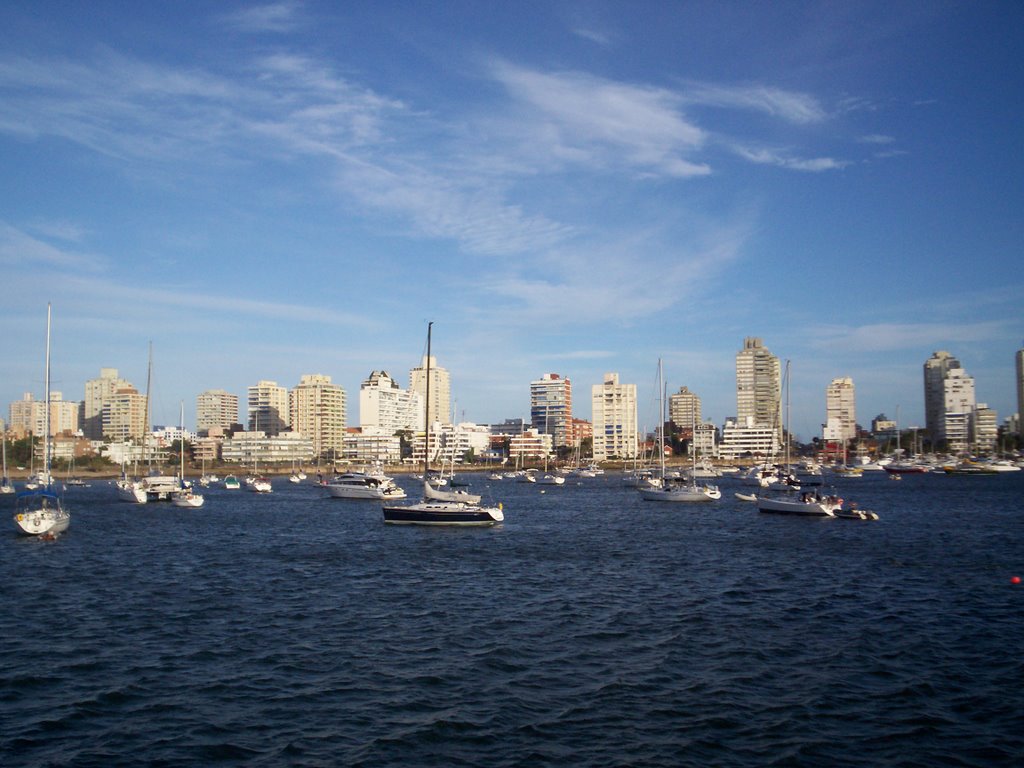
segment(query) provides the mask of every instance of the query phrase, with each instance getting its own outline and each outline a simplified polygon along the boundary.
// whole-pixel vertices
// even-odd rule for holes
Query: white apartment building
[[[828,442],[847,442],[856,438],[855,386],[850,377],[834,378],[826,389],[826,424],[823,433],[824,440]]]
[[[677,393],[671,394],[668,399],[668,417],[678,430],[692,431],[695,425],[702,425],[701,398],[689,390],[686,386],[682,386]]]
[[[301,375],[299,384],[290,392],[290,422],[292,430],[312,440],[315,456],[335,455],[343,449],[347,414],[347,400],[345,390],[338,385],[333,384],[330,375]]]
[[[417,391],[402,389],[386,371],[372,371],[360,387],[359,402],[359,426],[364,429],[380,429],[384,434],[393,435],[400,431],[422,431],[424,423],[424,399]]]
[[[971,427],[971,442],[974,450],[985,453],[992,452],[996,449],[998,438],[998,417],[996,411],[988,407],[986,403],[978,403],[973,411]]]
[[[540,432],[552,435],[555,447],[571,445],[572,405],[571,381],[555,373],[549,373],[530,383],[530,410],[532,427]]]
[[[698,456],[707,457],[714,457],[718,455],[717,436],[717,427],[712,423],[706,422],[704,423],[698,423],[692,433],[692,438],[691,445],[698,451]]]
[[[133,387],[127,380],[119,378],[117,368],[101,368],[99,378],[85,381],[85,397],[82,405],[81,422],[81,427],[85,436],[93,440],[103,439],[103,405],[119,390]]]
[[[232,437],[224,440],[221,447],[223,461],[249,466],[257,464],[286,466],[296,462],[309,462],[315,458],[313,452],[313,441],[294,432],[287,431],[272,436],[259,431],[235,433]]]
[[[207,433],[212,429],[230,429],[232,425],[239,424],[239,397],[222,389],[206,390],[196,397],[196,431]]]
[[[434,356],[430,356],[430,383],[429,402],[426,402],[427,396],[427,379],[426,375],[427,357],[425,355],[420,367],[414,368],[410,371],[410,390],[419,394],[424,401],[430,423],[436,422],[451,423],[451,412],[450,375],[446,369],[438,367]],[[419,428],[422,429],[422,423]]]
[[[1015,359],[1016,384],[1017,402],[1017,430],[1018,434],[1024,434],[1020,426],[1022,420],[1024,420],[1024,347],[1016,352]]]
[[[552,435],[543,433],[533,428],[528,428],[524,433],[514,435],[509,438],[509,460],[518,466],[524,462],[533,459],[539,460],[549,458],[554,450]]]
[[[361,428],[357,431],[346,431],[344,438],[343,447],[340,457],[344,461],[370,465],[379,464],[397,464],[401,462],[401,440],[394,432],[388,433],[376,427]]]
[[[489,451],[491,435],[489,426],[466,422],[455,424],[436,422],[431,425],[429,453],[431,465],[435,468],[454,463],[461,463],[468,452],[472,451],[474,456],[479,457]],[[413,463],[422,463],[424,454],[424,435],[421,430],[413,439]]]
[[[289,430],[289,395],[287,389],[272,381],[261,380],[255,385],[248,387],[248,432],[262,432],[268,436],[274,436]]]
[[[944,380],[944,414],[938,439],[945,439],[948,451],[956,451],[967,449],[971,439],[970,422],[976,405],[974,379],[961,367],[949,369]]]
[[[960,362],[946,351],[936,351],[923,365],[925,425],[931,440],[936,443],[946,438],[945,416],[946,412],[946,395],[945,380],[952,370],[962,370]]]
[[[754,426],[775,428],[781,442],[782,429],[781,410],[781,380],[779,360],[763,344],[762,339],[754,337],[746,337],[743,347],[736,356],[737,424],[747,424],[751,418]]]
[[[781,446],[778,431],[771,426],[758,425],[753,416],[749,416],[744,419],[727,419],[723,429],[722,439],[719,449],[719,455],[726,459],[738,459],[747,455],[761,457],[776,456],[779,452]]]
[[[613,458],[631,459],[636,457],[638,449],[637,390],[635,384],[620,384],[618,373],[606,373],[602,384],[592,386],[593,455],[596,462]]]

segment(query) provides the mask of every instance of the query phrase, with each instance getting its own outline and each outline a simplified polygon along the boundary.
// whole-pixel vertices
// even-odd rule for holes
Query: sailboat
[[[14,523],[21,534],[53,536],[66,530],[70,523],[70,513],[64,508],[60,498],[53,489],[51,472],[50,397],[50,352],[51,306],[48,302],[47,314],[45,378],[44,455],[43,477],[47,478],[46,484],[35,490],[23,492],[17,495]]]
[[[0,494],[10,494],[15,493],[15,489],[8,476],[7,471],[6,437],[6,433],[1,436],[3,441],[2,450],[2,463],[3,465],[2,478],[0,478]]]
[[[203,506],[205,500],[203,495],[194,492],[192,488],[188,487],[185,481],[184,466],[184,413],[183,409],[184,405],[182,401],[181,406],[181,419],[180,417],[182,437],[179,441],[180,469],[180,476],[179,474],[180,487],[179,491],[172,496],[172,502],[175,506],[189,508],[198,508]]]
[[[427,336],[425,418],[425,432],[423,478],[423,501],[408,505],[383,506],[383,518],[385,523],[392,524],[421,525],[487,526],[502,522],[504,518],[501,503],[496,507],[481,506],[463,501],[444,500],[431,498],[429,478],[430,413],[430,371],[432,322],[428,322]]]
[[[169,501],[179,489],[179,483],[176,477],[162,474],[152,466],[153,455],[148,450],[150,438],[151,409],[152,359],[152,343],[150,343],[147,377],[145,420],[143,430],[143,458],[149,461],[149,470],[147,476],[136,480],[129,480],[126,475],[117,481],[117,490],[120,500],[136,503],[144,503],[156,501]]]
[[[659,358],[659,396],[660,400],[659,423],[659,441],[660,467],[659,477],[652,482],[638,487],[642,500],[670,502],[703,502],[721,499],[721,493],[717,486],[710,485],[698,486],[692,474],[688,485],[666,478],[665,463],[664,428],[665,422],[665,401],[662,363]],[[693,445],[693,454],[694,468],[696,465],[696,449]]]
[[[258,459],[259,445],[253,445],[253,474],[245,481],[251,491],[259,493],[272,493],[272,486],[270,480],[265,476],[259,474],[258,469]],[[258,409],[255,416],[255,428],[254,432],[258,431]]]

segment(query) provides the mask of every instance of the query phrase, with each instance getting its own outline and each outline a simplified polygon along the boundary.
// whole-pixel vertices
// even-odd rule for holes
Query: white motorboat
[[[332,498],[363,499],[379,500],[386,499],[399,499],[407,497],[405,491],[394,482],[392,478],[383,475],[361,472],[348,472],[336,476],[324,485]]]
[[[772,496],[758,495],[757,502],[759,512],[808,516],[831,517],[836,517],[836,512],[842,509],[843,500],[835,496],[824,496],[819,493],[805,492],[796,497],[790,496]]]

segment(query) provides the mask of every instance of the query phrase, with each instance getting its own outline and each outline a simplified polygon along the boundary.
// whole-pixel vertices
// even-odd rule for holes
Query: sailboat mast
[[[429,459],[430,414],[429,410],[430,404],[430,391],[431,337],[432,321],[428,321],[428,326],[426,367],[425,405],[424,409],[425,413],[425,434],[424,457],[424,467],[423,472],[425,483],[428,479]]]
[[[149,350],[147,372],[146,401],[144,424],[144,428],[142,437],[143,445],[143,455],[144,461],[149,457],[151,463],[151,457],[148,451],[148,435],[151,416],[151,390],[152,368],[152,340],[149,343]]]
[[[45,373],[44,390],[44,470],[46,474],[46,482],[48,486],[50,482],[51,449],[50,442],[50,348],[51,326],[51,303],[47,304],[47,319]]]

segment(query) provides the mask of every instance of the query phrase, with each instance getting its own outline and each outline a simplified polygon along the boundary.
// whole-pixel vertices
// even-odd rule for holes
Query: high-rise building
[[[331,376],[317,375],[301,375],[299,385],[292,389],[290,396],[290,424],[292,429],[304,437],[312,439],[314,455],[319,456],[337,455],[343,451],[346,421],[346,394],[343,388],[332,383]]]
[[[430,356],[430,370],[429,403],[427,399],[426,370],[428,362],[426,356],[422,360],[421,366],[410,370],[410,390],[418,393],[424,400],[430,422],[451,423],[450,376],[446,369],[438,367],[434,356]]]
[[[1018,350],[1015,357],[1016,361],[1016,378],[1018,430],[1018,434],[1024,437],[1024,429],[1020,426],[1022,421],[1024,421],[1024,348]]]
[[[399,384],[384,370],[375,371],[361,384],[359,398],[359,422],[361,429],[375,428],[388,437],[400,431],[422,431],[424,424],[424,402],[422,396],[417,392],[400,388]]]
[[[762,339],[754,337],[746,337],[743,348],[736,354],[737,423],[774,429],[778,435],[782,435],[781,410],[781,380],[779,360],[763,344]]]
[[[9,404],[9,428],[17,432],[41,436],[46,428],[46,405],[44,400],[35,400],[31,393],[25,393],[22,399]],[[55,436],[67,433],[72,435],[79,430],[79,403],[63,400],[61,392],[51,391],[50,396],[49,418],[50,436]]]
[[[101,416],[103,438],[113,443],[135,441],[141,443],[148,429],[148,398],[130,385],[120,387],[104,401]]]
[[[993,452],[996,448],[998,437],[998,416],[996,411],[988,407],[986,403],[978,403],[973,412],[971,423],[971,443],[972,449],[981,452]]]
[[[129,382],[119,377],[117,368],[101,368],[99,378],[85,381],[85,395],[80,416],[80,423],[84,436],[92,440],[98,440],[103,439],[103,411],[104,403],[112,397],[117,390],[132,387]]]
[[[834,378],[826,389],[826,416],[825,439],[847,442],[856,438],[855,388],[852,379],[848,377]]]
[[[248,387],[248,422],[247,429],[251,432],[259,431],[268,436],[275,436],[288,430],[289,406],[289,398],[287,389],[272,381],[261,380],[255,385]]]
[[[974,379],[962,368],[949,369],[944,381],[944,413],[942,423],[940,440],[945,439],[947,450],[953,451],[966,450],[971,443],[971,431],[976,403]]]
[[[562,378],[558,373],[549,373],[530,383],[530,402],[531,426],[541,433],[552,435],[554,448],[571,445],[572,404],[571,381],[567,378]]]
[[[694,426],[702,424],[701,401],[700,397],[688,390],[687,386],[682,386],[677,393],[670,395],[668,399],[669,410],[668,417],[677,430],[693,432]]]
[[[950,371],[961,368],[960,362],[945,351],[937,351],[923,364],[924,388],[925,426],[932,443],[936,444],[945,438],[946,393],[945,388],[945,381]]]
[[[611,458],[631,459],[636,457],[638,448],[637,410],[637,392],[635,384],[620,384],[618,373],[606,373],[602,384],[592,386],[593,451],[595,460],[599,461]]]
[[[212,429],[218,428],[226,430],[239,423],[239,399],[237,395],[229,393],[221,389],[203,391],[196,397],[196,431],[208,433]]]

